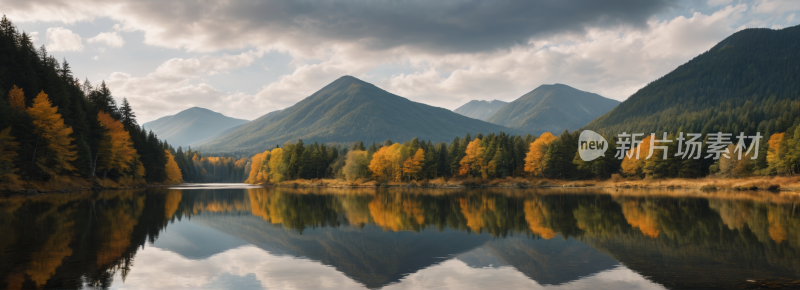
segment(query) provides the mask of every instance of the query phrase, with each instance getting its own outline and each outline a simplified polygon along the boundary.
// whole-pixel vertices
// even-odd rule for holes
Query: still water
[[[757,289],[766,285],[795,285],[800,276],[800,210],[794,205],[800,201],[794,194],[752,193],[732,195],[683,192],[611,191],[583,189],[290,189],[217,184],[148,189],[0,197],[0,288],[16,289],[83,288],[132,289],[599,289]]]

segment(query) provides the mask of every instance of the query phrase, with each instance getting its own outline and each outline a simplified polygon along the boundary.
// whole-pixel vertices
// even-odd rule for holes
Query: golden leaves
[[[459,175],[470,175],[472,171],[477,170],[481,172],[483,177],[487,177],[485,171],[483,167],[483,154],[485,150],[480,144],[481,139],[477,138],[467,145],[465,157],[459,162],[461,166],[459,170]]]
[[[34,119],[35,133],[37,134],[47,142],[48,154],[39,154],[39,160],[37,164],[45,173],[54,176],[64,171],[72,171],[76,169],[70,162],[74,161],[77,157],[75,149],[75,145],[71,144],[73,140],[70,136],[73,132],[72,128],[65,125],[61,115],[57,113],[57,107],[53,107],[47,95],[42,90],[34,100],[33,106],[25,110]],[[52,159],[52,163],[48,161]]]
[[[107,113],[100,111],[98,114],[98,119],[103,127],[108,130],[102,141],[98,154],[99,154],[100,163],[99,168],[110,170],[117,170],[121,172],[128,170],[135,159],[138,159],[138,155],[133,146],[129,133],[125,130],[123,125],[120,121],[116,120]]]
[[[538,137],[535,141],[531,143],[528,153],[526,154],[525,161],[524,170],[534,176],[538,176],[542,174],[544,170],[544,165],[543,160],[548,146],[557,138],[549,132],[545,132]]]
[[[9,103],[11,107],[14,111],[20,112],[25,110],[25,101],[24,92],[20,87],[19,89],[15,84],[9,92]]]
[[[165,183],[170,184],[178,184],[182,182],[182,175],[178,166],[174,159],[174,157],[168,150],[164,150],[168,158],[165,166],[166,172],[167,177],[166,178]]]

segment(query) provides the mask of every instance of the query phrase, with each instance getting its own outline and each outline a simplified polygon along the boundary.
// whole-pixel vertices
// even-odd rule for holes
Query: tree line
[[[179,183],[182,179],[169,145],[164,141],[160,141],[152,131],[148,132],[137,123],[135,113],[125,98],[119,106],[105,82],[95,86],[87,80],[82,82],[73,75],[69,63],[65,60],[59,62],[42,46],[37,50],[33,45],[30,36],[24,32],[20,33],[12,22],[4,16],[0,22],[0,96],[0,141],[0,179],[7,189],[20,189],[25,182],[67,182],[72,178],[98,178],[125,186],[147,183]]]
[[[735,138],[727,148],[729,157],[722,156],[717,160],[705,158],[710,142],[707,135],[699,145],[704,155],[698,159],[675,155],[679,150],[676,140],[679,132],[669,133],[667,139],[674,142],[656,144],[650,159],[650,135],[631,150],[640,152],[638,159],[634,153],[621,158],[617,155],[616,136],[604,136],[609,143],[608,149],[603,156],[588,162],[581,159],[578,152],[580,131],[565,131],[557,136],[547,132],[537,137],[503,134],[477,134],[474,138],[469,134],[462,138],[456,137],[452,142],[435,144],[415,139],[400,144],[388,140],[383,143],[373,143],[367,147],[360,141],[349,147],[328,146],[316,143],[305,145],[302,140],[256,154],[245,169],[246,183],[277,183],[288,180],[333,178],[351,181],[417,181],[441,178],[471,178],[490,179],[512,177],[534,177],[571,180],[608,179],[615,175],[637,178],[665,178],[736,177],[800,174],[800,125],[793,125],[787,132],[770,134],[760,141],[757,148],[739,158]],[[663,158],[663,146],[667,151],[667,158]]]

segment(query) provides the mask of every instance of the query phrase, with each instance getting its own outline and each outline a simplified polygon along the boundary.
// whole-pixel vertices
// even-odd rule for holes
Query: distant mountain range
[[[156,120],[142,124],[146,130],[151,130],[161,139],[165,140],[174,147],[183,146],[195,146],[199,145],[220,133],[228,129],[245,124],[248,120],[239,119],[228,117],[222,114],[207,109],[196,107],[192,107],[174,115],[162,117]]]
[[[606,113],[618,105],[618,101],[606,98],[597,94],[581,91],[563,84],[556,84],[552,85],[542,85],[501,108],[485,121],[512,128],[535,135],[539,135],[545,132],[550,132],[557,135],[566,130],[577,130],[597,117]]]
[[[489,101],[479,100],[473,100],[454,110],[456,113],[472,118],[482,120],[486,120],[503,107],[509,103],[498,100]]]
[[[779,30],[765,29],[747,29],[737,32],[720,42],[709,50],[642,88],[614,109],[588,124],[584,128],[611,135],[623,132],[652,133],[678,131],[700,133],[716,132],[745,133],[753,136],[757,131],[764,135],[785,131],[800,120],[800,41],[800,25]]]
[[[520,133],[520,131],[463,116],[445,109],[414,102],[381,89],[371,84],[350,76],[343,76],[295,105],[281,111],[268,114],[242,126],[223,136],[203,144],[199,149],[208,152],[216,153],[240,151],[253,153],[301,139],[305,142],[337,142],[348,143],[357,141],[372,142],[382,142],[387,140],[406,141],[417,137],[422,140],[430,140],[434,142],[450,141],[457,136],[480,133],[498,133],[502,131],[513,134]]]

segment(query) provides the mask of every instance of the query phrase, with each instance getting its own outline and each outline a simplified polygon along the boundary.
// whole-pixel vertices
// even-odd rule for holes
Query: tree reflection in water
[[[780,199],[773,196],[741,198],[716,197],[702,198],[668,192],[644,194],[611,194],[593,190],[452,189],[300,189],[266,188],[201,190],[158,189],[51,194],[32,197],[13,196],[0,198],[0,276],[8,289],[109,287],[118,272],[123,280],[132,269],[132,260],[147,241],[154,242],[170,223],[180,219],[196,218],[264,249],[279,248],[290,254],[307,257],[331,266],[369,287],[380,287],[399,280],[406,275],[466,252],[465,261],[501,260],[541,284],[561,284],[611,268],[620,263],[654,281],[669,287],[686,288],[720,285],[734,287],[744,278],[800,278],[800,219],[792,197]]]

